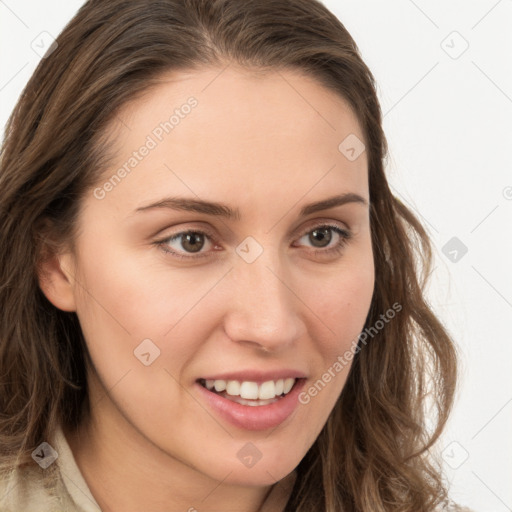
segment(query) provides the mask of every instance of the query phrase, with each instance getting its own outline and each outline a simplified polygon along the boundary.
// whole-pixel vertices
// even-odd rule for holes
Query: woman
[[[87,1],[50,48],[26,88],[7,125],[0,175],[1,218],[0,365],[1,510],[160,511],[432,511],[451,507],[432,448],[443,430],[454,396],[457,361],[453,343],[422,295],[430,264],[430,242],[418,219],[391,194],[384,172],[386,145],[374,80],[346,29],[324,6],[313,0],[270,0],[254,2],[235,0]]]

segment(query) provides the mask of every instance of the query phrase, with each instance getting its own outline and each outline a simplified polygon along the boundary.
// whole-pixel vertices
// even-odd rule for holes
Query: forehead
[[[360,193],[367,191],[367,158],[364,149],[364,137],[356,115],[342,97],[324,87],[311,77],[294,70],[255,71],[230,66],[169,73],[161,76],[158,84],[122,108],[107,131],[116,157],[103,178],[103,182],[123,167],[122,180],[109,194],[110,199],[127,200],[130,204],[139,203],[137,197],[156,198],[160,192],[187,192],[204,197],[232,199],[239,203],[245,199],[239,193],[245,190],[252,198],[260,195],[300,199],[305,193],[356,191]],[[355,143],[360,154],[357,158],[346,152],[347,146]]]

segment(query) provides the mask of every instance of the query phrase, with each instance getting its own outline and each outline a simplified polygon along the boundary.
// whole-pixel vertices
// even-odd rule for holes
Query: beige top
[[[101,512],[100,508],[90,491],[77,465],[69,445],[61,429],[58,428],[50,445],[44,445],[34,451],[34,458],[40,462],[22,470],[13,471],[7,479],[0,479],[0,512]],[[289,498],[296,476],[293,472],[273,487],[259,512],[282,512]],[[57,457],[51,452],[52,448],[56,451]],[[39,466],[44,466],[50,463],[46,468]]]

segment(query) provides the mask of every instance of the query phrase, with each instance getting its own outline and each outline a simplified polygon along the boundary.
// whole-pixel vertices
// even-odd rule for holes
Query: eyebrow
[[[142,212],[154,209],[165,208],[202,213],[210,215],[222,217],[233,220],[240,220],[241,216],[239,210],[222,203],[182,197],[166,197],[156,202],[136,208],[135,212]],[[357,203],[366,206],[368,203],[366,199],[356,193],[348,192],[305,205],[300,211],[300,216],[304,216],[324,210],[344,205],[350,203]]]

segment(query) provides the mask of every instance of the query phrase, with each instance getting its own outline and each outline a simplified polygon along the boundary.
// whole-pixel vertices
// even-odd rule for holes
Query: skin
[[[349,191],[369,200],[366,152],[352,162],[337,148],[349,133],[365,140],[357,119],[345,101],[310,78],[292,70],[257,73],[231,65],[228,69],[208,68],[165,75],[147,94],[125,106],[108,129],[116,157],[100,186],[141,146],[154,128],[193,95],[199,104],[118,184],[100,200],[90,190],[84,195],[74,253],[64,250],[44,263],[40,287],[56,308],[77,312],[94,366],[88,370],[91,417],[75,432],[65,432],[78,465],[103,511],[219,510],[256,512],[272,486],[292,472],[318,436],[342,390],[350,366],[346,366],[306,405],[300,405],[280,427],[259,432],[237,428],[211,411],[194,388],[197,378],[230,370],[294,368],[307,374],[306,390],[346,351],[365,325],[375,282],[368,205],[353,202],[299,218],[301,206]],[[223,219],[207,214],[160,208],[134,214],[135,209],[168,196],[178,196],[222,202],[240,210],[240,220]],[[181,260],[165,252],[154,242],[183,231],[207,228],[216,239],[205,239],[200,259]],[[338,237],[334,231],[328,247],[316,246],[310,232],[327,222],[351,231],[353,236],[339,253],[320,254],[336,245]],[[147,337],[161,349],[160,357],[146,367],[134,355],[134,349]],[[263,247],[263,253],[249,265],[234,250],[249,235]],[[243,466],[235,453],[250,441],[263,455],[253,468]],[[166,244],[171,249],[193,257],[180,243],[184,238]]]

